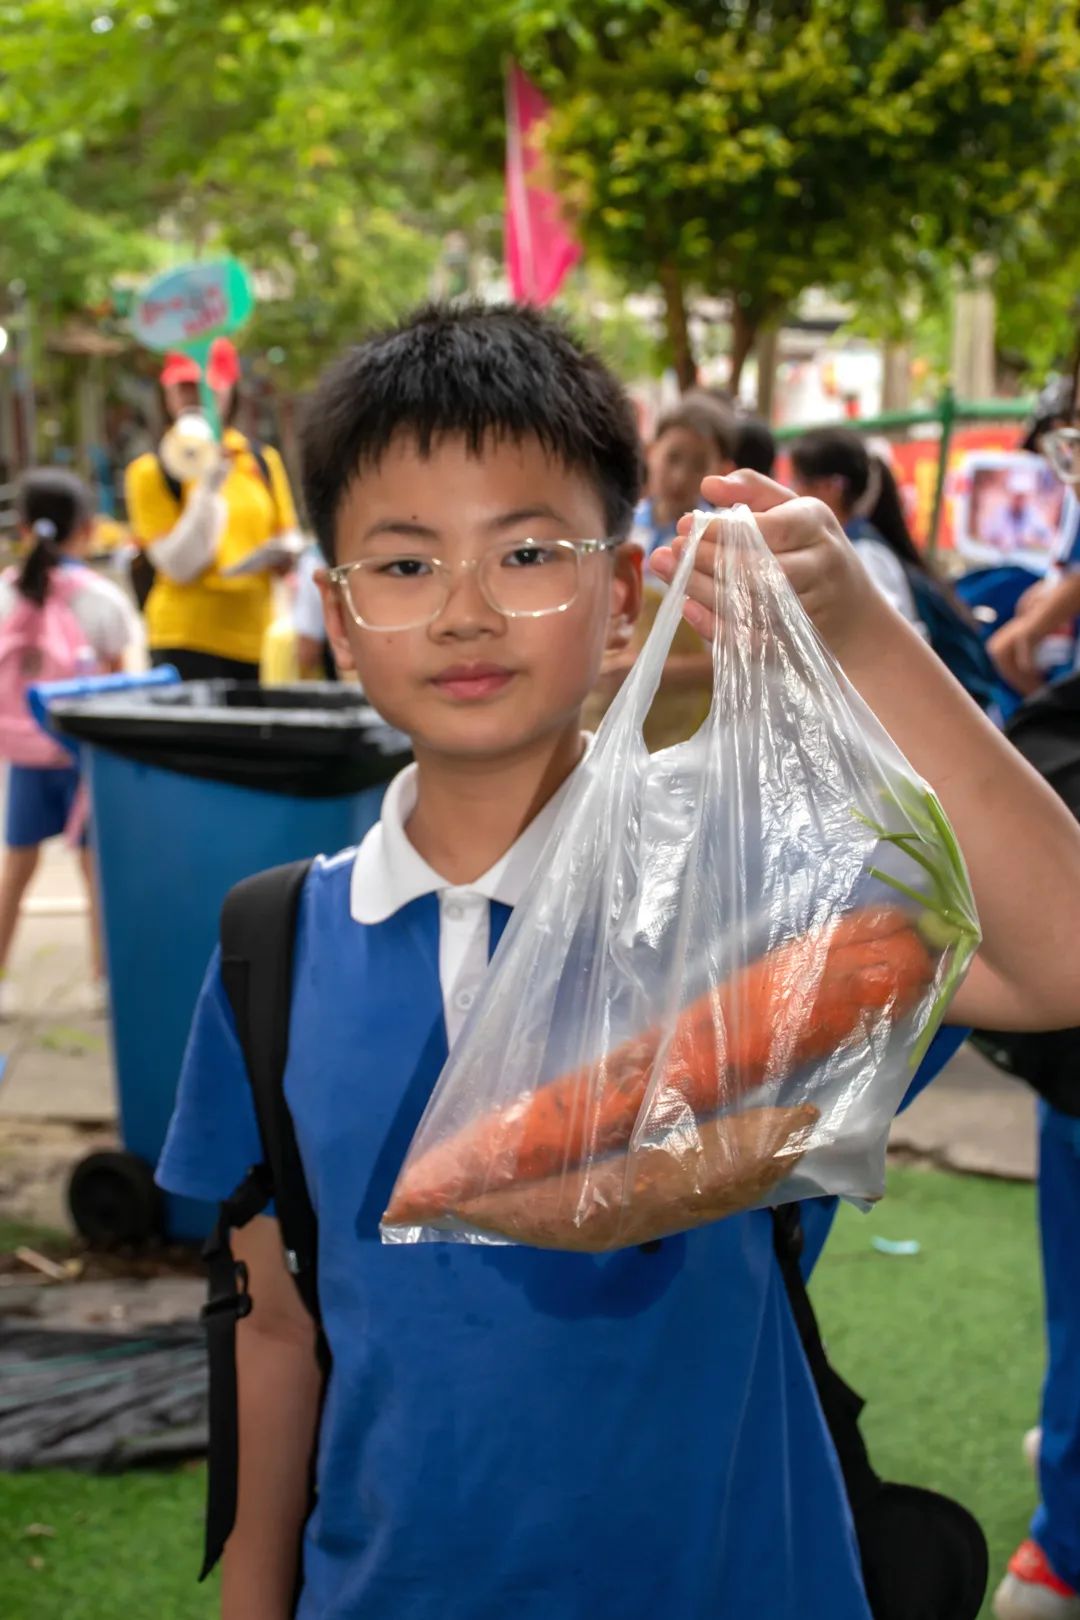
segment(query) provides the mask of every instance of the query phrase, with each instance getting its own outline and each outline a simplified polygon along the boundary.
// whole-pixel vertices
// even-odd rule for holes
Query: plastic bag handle
[[[717,515],[698,510],[694,512],[690,531],[674,575],[657,614],[650,634],[613,705],[612,728],[619,725],[640,733],[654,701],[681,617],[690,575],[693,569],[700,539]]]

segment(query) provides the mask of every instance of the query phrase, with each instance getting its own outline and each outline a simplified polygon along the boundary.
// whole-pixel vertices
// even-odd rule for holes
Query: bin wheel
[[[161,1235],[163,1230],[161,1195],[154,1182],[152,1168],[136,1155],[120,1150],[105,1150],[91,1154],[76,1165],[69,1181],[67,1198],[70,1215],[79,1234],[93,1246],[108,1247],[129,1244],[140,1245]]]

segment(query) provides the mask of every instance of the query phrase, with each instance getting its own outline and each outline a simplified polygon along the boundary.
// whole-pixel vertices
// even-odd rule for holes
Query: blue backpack
[[[926,629],[932,648],[981,708],[989,710],[1000,697],[1001,681],[976,626],[968,622],[939,583],[921,570],[905,564],[905,569],[919,617]]]

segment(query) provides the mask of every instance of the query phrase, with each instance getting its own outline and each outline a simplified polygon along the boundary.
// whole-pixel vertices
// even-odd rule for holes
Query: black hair
[[[703,390],[692,390],[683,396],[678,405],[663,413],[656,424],[654,442],[659,441],[665,433],[677,428],[688,429],[711,442],[720,459],[734,461],[736,426],[733,412],[712,394]]]
[[[799,476],[806,481],[835,477],[844,479],[849,504],[854,507],[866,492],[870,478],[870,458],[864,443],[855,432],[840,427],[813,429],[796,442],[791,451],[792,462]]]
[[[65,469],[44,467],[28,471],[20,480],[16,495],[16,508],[21,525],[33,533],[34,541],[16,580],[16,587],[22,596],[39,606],[44,604],[48,591],[50,573],[63,558],[63,549],[89,520],[91,509],[90,495],[82,480]]]
[[[355,345],[324,373],[308,405],[302,431],[303,488],[308,515],[327,562],[335,562],[335,519],[345,492],[365,468],[376,466],[396,434],[411,434],[423,457],[442,436],[461,436],[471,454],[480,455],[485,441],[536,439],[551,456],[588,477],[603,502],[608,537],[628,535],[641,485],[640,448],[635,416],[626,392],[605,365],[554,316],[525,306],[468,304],[424,306],[401,324]]]
[[[761,417],[749,416],[736,421],[735,461],[738,467],[753,470],[768,476],[772,476],[777,452],[776,440],[768,424]]]
[[[956,592],[951,583],[933,566],[933,562],[918,547],[908,526],[895,476],[886,461],[875,454],[872,458],[871,481],[876,491],[874,503],[866,512],[867,520],[909,573],[915,572],[931,583],[934,593],[947,601],[956,614],[971,628],[978,629],[978,624],[970,608]]]
[[[930,573],[926,560],[914,541],[907,523],[898,486],[891,469],[882,458],[874,455],[872,459],[871,480],[877,493],[873,505],[864,515],[888,547],[903,563],[924,573]]]

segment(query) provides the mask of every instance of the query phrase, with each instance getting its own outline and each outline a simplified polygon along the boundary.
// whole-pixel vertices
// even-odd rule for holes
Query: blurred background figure
[[[915,543],[907,524],[899,489],[888,463],[880,455],[872,455],[857,434],[842,428],[824,428],[807,434],[792,448],[793,485],[800,494],[814,495],[828,505],[843,527],[876,587],[928,640],[935,651],[978,704],[987,711],[995,711],[1001,696],[997,675],[972,614],[944,580],[937,575]]]
[[[585,714],[588,729],[596,729],[652,628],[666,586],[649,568],[649,558],[660,546],[672,543],[679,520],[686,512],[705,507],[699,485],[708,474],[731,472],[735,465],[736,426],[733,411],[709,392],[695,390],[685,395],[678,406],[661,416],[645,456],[646,492],[636,511],[631,539],[641,546],[644,556],[644,592],[642,609],[628,650],[608,658],[595,695]],[[642,732],[650,751],[673,745],[695,734],[708,712],[712,693],[712,652],[686,621],[680,620],[666,662],[662,680]]]
[[[652,552],[673,539],[679,519],[686,513],[702,505],[700,482],[709,474],[729,472],[735,467],[736,426],[733,413],[708,393],[696,391],[685,396],[679,405],[660,417],[645,457],[647,470],[646,493],[635,514],[634,537],[643,548],[647,562]]]
[[[1006,482],[1006,497],[987,518],[983,535],[985,542],[1006,557],[1018,552],[1038,549],[1053,544],[1053,533],[1034,501],[1038,486],[1035,474],[1018,469],[1010,472]]]
[[[6,972],[23,898],[36,870],[43,842],[66,833],[77,847],[90,902],[92,975],[83,998],[83,1011],[104,1011],[105,991],[95,879],[87,847],[86,817],[79,789],[79,773],[70,756],[39,729],[27,709],[27,688],[35,681],[63,680],[119,670],[125,650],[140,634],[136,614],[121,590],[82,564],[92,539],[91,494],[77,477],[63,469],[43,468],[26,474],[16,493],[21,537],[28,550],[21,565],[0,575],[0,755],[8,761],[6,847],[0,886],[0,1016],[9,1017],[17,1009]]]
[[[1026,591],[1017,602],[1015,616],[999,628],[990,639],[989,650],[1006,680],[1022,695],[1032,695],[1052,676],[1067,672],[1074,659],[1080,669],[1080,638],[1076,635],[1080,611],[1080,506],[1074,489],[1068,487],[1055,548],[1056,558],[1043,579]],[[1048,436],[1060,427],[1068,427],[1074,420],[1071,382],[1059,378],[1040,394],[1024,448],[1046,456]]]
[[[316,573],[326,565],[317,546],[310,546],[298,563],[292,618],[296,636],[297,659],[301,678],[317,680],[338,680],[338,675],[327,637],[321,597],[315,579]]]
[[[273,539],[296,537],[296,514],[286,472],[277,451],[248,438],[231,425],[237,410],[240,367],[234,346],[219,338],[212,347],[207,375],[224,428],[219,453],[199,476],[183,484],[169,474],[158,451],[140,456],[126,471],[128,517],[143,558],[134,579],[145,606],[152,663],[175,665],[184,680],[214,677],[258,681],[263,638],[271,620],[274,565],[261,566],[254,554]],[[199,366],[188,356],[169,355],[160,378],[169,418],[199,408]]]
[[[868,514],[877,508],[882,491],[882,461],[875,461],[873,484],[871,458],[861,438],[849,429],[829,427],[811,431],[792,447],[793,485],[798,494],[814,496],[828,506],[855,545],[862,563],[878,589],[909,622],[918,623],[918,615],[905,564],[921,568],[921,560],[899,511],[900,526],[892,525],[887,539]],[[898,543],[903,552],[910,546],[910,555],[897,555]]]
[[[766,476],[773,476],[777,450],[775,437],[769,426],[762,418],[752,415],[737,417],[734,453],[735,466],[759,472]]]

